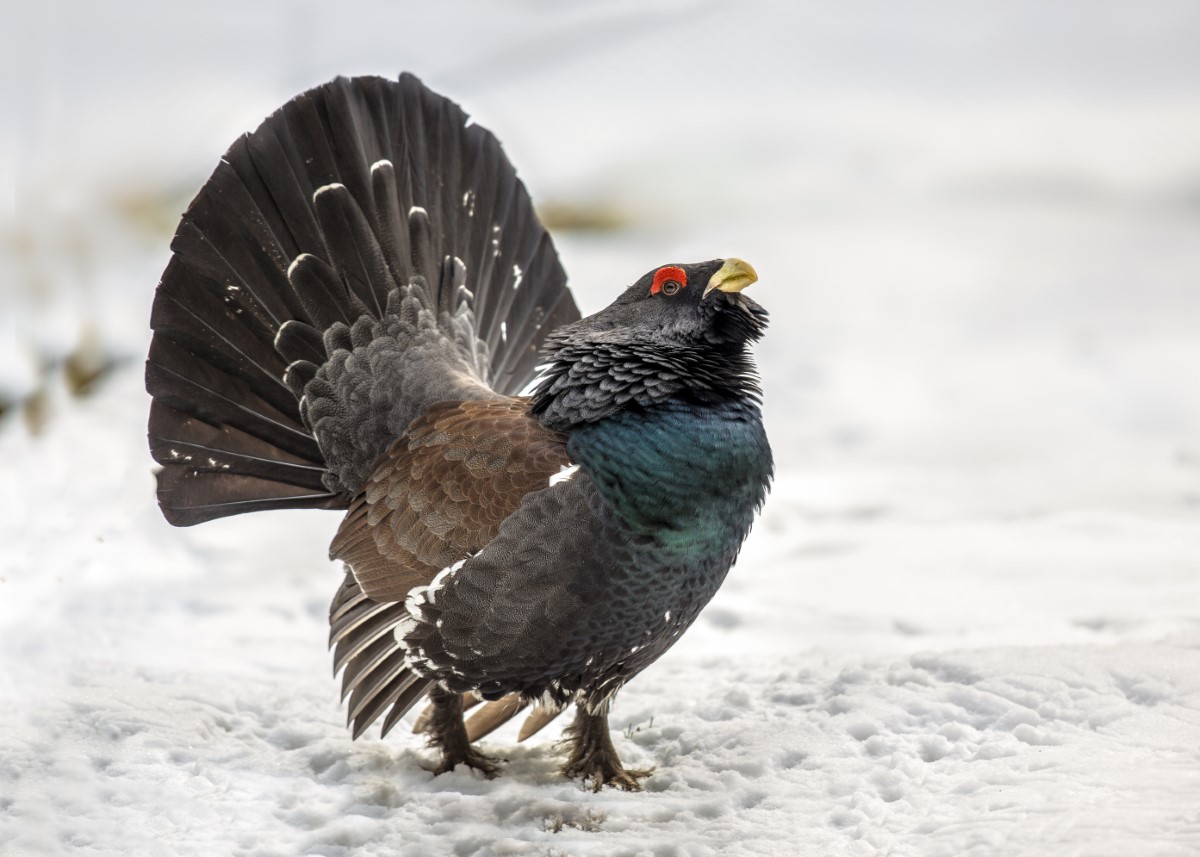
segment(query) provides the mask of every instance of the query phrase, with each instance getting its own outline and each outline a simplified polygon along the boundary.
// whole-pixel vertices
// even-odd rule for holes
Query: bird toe
[[[501,769],[501,759],[487,755],[470,746],[464,750],[456,752],[443,751],[439,764],[432,768],[426,768],[436,776],[453,770],[461,764],[478,771],[487,779],[493,779],[499,776]]]

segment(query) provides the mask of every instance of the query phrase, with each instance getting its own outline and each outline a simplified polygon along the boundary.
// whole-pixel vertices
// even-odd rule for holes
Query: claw
[[[490,779],[496,778],[500,772],[500,759],[489,756],[469,746],[465,752],[450,753],[443,749],[441,761],[437,766],[424,768],[430,771],[436,776],[451,771],[460,764],[464,764],[471,768],[480,772],[485,778]]]
[[[593,792],[599,792],[606,786],[612,786],[627,791],[641,791],[643,787],[639,781],[650,776],[655,769],[624,769],[618,759],[587,759],[564,767],[563,772],[566,776],[583,780],[586,787],[590,787]]]
[[[581,779],[598,793],[606,784],[629,791],[640,791],[642,787],[639,781],[649,776],[654,769],[638,770],[628,770],[624,768],[612,743],[606,714],[589,714],[584,708],[579,707],[574,722],[566,730],[570,755],[562,770],[566,776]]]

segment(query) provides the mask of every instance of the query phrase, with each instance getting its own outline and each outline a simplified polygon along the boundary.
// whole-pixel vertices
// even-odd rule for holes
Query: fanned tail
[[[549,236],[537,219],[526,192],[494,136],[470,122],[458,106],[405,74],[397,82],[379,78],[338,79],[295,98],[232,146],[182,218],[154,304],[146,387],[153,397],[149,427],[151,452],[163,468],[159,475],[159,503],[171,524],[189,525],[231,514],[273,508],[345,508],[385,449],[428,404],[448,398],[480,398],[517,392],[532,376],[541,342],[549,331],[579,317]]]

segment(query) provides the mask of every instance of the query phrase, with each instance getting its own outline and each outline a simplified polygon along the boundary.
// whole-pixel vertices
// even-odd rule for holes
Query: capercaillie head
[[[547,365],[533,395],[532,411],[547,426],[560,432],[595,421],[629,407],[646,407],[672,398],[707,406],[735,400],[759,401],[760,389],[747,346],[761,337],[767,326],[768,312],[741,292],[758,278],[752,266],[740,259],[729,258],[697,263],[663,265],[644,274],[605,309],[561,328],[548,337],[542,352]]]

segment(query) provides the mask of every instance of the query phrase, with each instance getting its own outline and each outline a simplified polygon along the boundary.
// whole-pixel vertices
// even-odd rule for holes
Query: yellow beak
[[[713,289],[731,293],[739,292],[759,279],[754,269],[749,263],[737,258],[730,257],[725,260],[724,264],[710,279],[701,297],[706,297]]]

